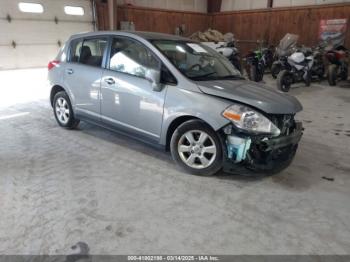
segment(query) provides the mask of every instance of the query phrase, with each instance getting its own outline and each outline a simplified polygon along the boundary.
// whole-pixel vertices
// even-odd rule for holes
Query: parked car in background
[[[221,169],[231,172],[274,172],[282,170],[290,164],[295,154],[302,135],[302,125],[293,118],[303,108],[296,98],[278,92],[244,79],[228,60],[207,46],[186,38],[170,35],[142,32],[97,32],[73,35],[58,54],[57,58],[48,64],[51,89],[50,100],[57,123],[64,128],[75,128],[83,120],[124,133],[132,137],[152,144],[170,150],[175,162],[189,173],[200,175],[213,175]]]

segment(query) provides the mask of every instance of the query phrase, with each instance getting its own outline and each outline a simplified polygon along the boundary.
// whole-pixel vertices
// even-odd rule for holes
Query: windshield
[[[280,41],[280,42],[277,48],[277,52],[280,56],[289,55],[291,54],[296,47],[299,37],[298,35],[287,33]]]
[[[242,79],[240,72],[223,56],[214,50],[199,43],[194,42],[165,40],[156,40],[151,42],[173,63],[173,64],[180,72],[190,79],[200,81],[224,79]]]

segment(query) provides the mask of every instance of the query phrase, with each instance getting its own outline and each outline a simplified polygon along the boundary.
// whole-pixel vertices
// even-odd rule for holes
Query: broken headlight
[[[277,137],[280,133],[280,129],[278,128],[267,118],[264,115],[253,109],[244,105],[237,104],[233,104],[225,110],[222,114],[223,116],[233,122],[234,125],[238,128],[249,132],[263,134],[270,134]]]

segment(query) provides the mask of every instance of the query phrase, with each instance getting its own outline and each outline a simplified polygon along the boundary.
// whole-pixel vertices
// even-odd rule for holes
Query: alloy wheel
[[[63,97],[59,97],[56,101],[55,108],[57,118],[63,125],[67,124],[70,118],[70,112],[68,103]]]
[[[186,165],[192,168],[199,169],[203,169],[208,167],[214,162],[217,153],[217,149],[213,138],[205,132],[200,130],[190,130],[182,135],[179,140],[178,145],[178,152],[181,159]]]

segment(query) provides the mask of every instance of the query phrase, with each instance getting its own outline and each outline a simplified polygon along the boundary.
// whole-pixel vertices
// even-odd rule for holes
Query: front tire
[[[290,74],[287,70],[283,70],[278,74],[277,81],[277,85],[278,89],[284,92],[288,92],[290,90],[291,84],[291,78]]]
[[[221,141],[216,132],[209,126],[200,120],[190,120],[179,126],[175,131],[172,136],[170,144],[171,153],[174,160],[182,169],[191,174],[205,176],[215,175],[222,167],[223,163],[223,150]]]
[[[279,64],[273,63],[271,67],[271,73],[273,78],[276,79],[278,75],[281,70],[281,65]]]
[[[324,78],[325,73],[325,69],[324,65],[322,65],[318,73],[318,77],[320,81],[321,80]]]
[[[335,86],[337,83],[337,66],[333,64],[328,67],[328,72],[327,76],[329,85],[331,86]]]
[[[311,84],[311,73],[309,70],[306,74],[304,81],[306,86],[309,87]]]
[[[57,93],[54,97],[53,103],[53,107],[54,115],[58,124],[62,127],[69,129],[73,129],[77,127],[79,124],[80,120],[76,119],[74,116],[74,114],[70,100],[66,92],[62,91]]]

